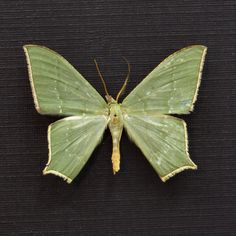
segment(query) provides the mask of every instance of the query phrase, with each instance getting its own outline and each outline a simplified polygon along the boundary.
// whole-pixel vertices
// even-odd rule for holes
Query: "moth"
[[[120,142],[124,127],[129,137],[139,148],[160,177],[163,182],[181,171],[188,169],[198,169],[190,157],[188,151],[188,138],[186,124],[182,119],[171,116],[175,114],[189,114],[193,109],[197,96],[207,48],[202,45],[195,45],[184,48],[172,54],[163,61],[135,87],[127,97],[119,104],[119,99],[125,90],[130,74],[130,67],[128,62],[128,74],[122,87],[115,99],[109,94],[98,65],[95,60],[96,66],[104,87],[106,95],[104,99],[76,69],[62,56],[48,48],[36,45],[25,45],[23,47],[26,57],[30,82],[36,110],[42,115],[56,115],[64,117],[48,126],[48,139],[49,159],[42,174],[53,174],[61,177],[69,183],[77,176],[88,160],[96,146],[100,143],[105,129],[109,127],[112,138],[113,147],[111,160],[114,174],[120,170]]]

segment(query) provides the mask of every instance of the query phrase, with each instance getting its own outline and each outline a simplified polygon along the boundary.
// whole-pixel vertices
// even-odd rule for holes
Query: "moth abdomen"
[[[115,102],[109,105],[110,111],[110,115],[109,127],[112,137],[113,148],[112,151],[112,158],[113,172],[114,174],[119,171],[120,167],[120,141],[123,129],[123,117],[120,106],[117,102]]]

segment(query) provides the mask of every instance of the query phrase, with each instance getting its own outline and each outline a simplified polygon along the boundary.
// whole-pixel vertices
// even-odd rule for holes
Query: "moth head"
[[[115,101],[111,95],[105,95],[105,99],[106,98],[108,104],[115,103],[116,103],[116,99]]]

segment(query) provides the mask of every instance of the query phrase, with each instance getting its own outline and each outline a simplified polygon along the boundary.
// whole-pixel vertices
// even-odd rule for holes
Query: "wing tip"
[[[187,48],[190,47],[199,47],[205,49],[207,48],[207,46],[200,44],[192,44],[194,45],[187,46]]]
[[[22,46],[23,50],[25,51],[29,50],[27,49],[30,48],[32,45],[33,47],[33,44],[26,44]]]
[[[30,44],[26,44],[22,46],[23,48],[23,50],[27,50],[34,47],[37,48],[35,47],[39,48],[50,49],[45,46],[37,44],[33,44],[29,43]]]
[[[161,180],[164,182],[165,182],[170,179],[170,178],[183,171],[188,169],[197,170],[197,165],[192,162],[192,166],[188,165],[189,166],[183,166],[177,169],[166,175],[162,177],[160,175]]]
[[[35,44],[26,44],[22,46],[22,47],[24,51],[24,52],[28,54],[29,49],[34,48],[38,48],[52,50],[46,47],[46,46]]]
[[[63,180],[67,182],[69,185],[72,181],[72,179],[65,175],[55,170],[47,170],[48,166],[47,165],[43,171],[43,175],[53,174],[53,175],[63,178]]]

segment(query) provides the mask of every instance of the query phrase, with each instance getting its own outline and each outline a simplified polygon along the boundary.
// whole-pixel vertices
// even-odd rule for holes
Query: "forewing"
[[[69,183],[76,177],[88,160],[93,151],[98,144],[101,140],[108,121],[106,116],[98,115],[86,115],[82,116],[75,116],[62,119],[51,124],[48,129],[49,157],[46,167],[43,172],[45,174],[54,174],[63,178]]]
[[[91,114],[105,114],[107,111],[107,105],[104,99],[100,95],[83,77],[69,62],[60,55],[53,51],[45,47],[36,45],[24,45],[24,50],[26,55],[30,80],[34,99],[35,106],[38,112],[42,114],[61,115],[66,116],[70,115]]]
[[[170,114],[186,114],[193,110],[193,105],[196,100],[201,78],[201,73],[203,68],[204,60],[207,48],[205,46],[197,45],[184,48],[176,52],[168,57],[155,68],[123,101],[122,106],[126,111],[127,113],[157,114],[155,113]]]
[[[148,115],[130,115],[124,114],[124,126],[128,134],[131,139],[141,150],[147,159],[164,182],[174,175],[186,169],[196,169],[197,167],[191,160],[188,153],[188,139],[187,134],[186,125],[184,121],[180,119],[166,115],[146,116]]]

